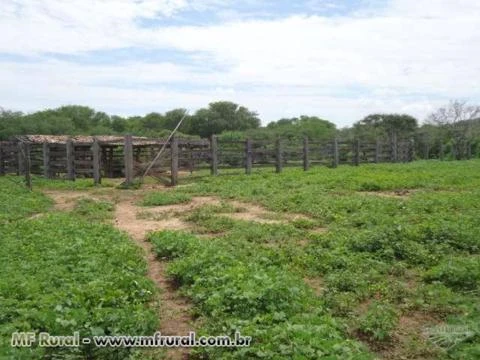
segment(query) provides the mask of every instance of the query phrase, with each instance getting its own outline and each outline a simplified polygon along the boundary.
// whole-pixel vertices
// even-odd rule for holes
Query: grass
[[[0,249],[2,279],[0,283],[0,306],[2,310],[0,317],[0,359],[36,359],[51,358],[74,359],[82,358],[111,359],[118,358],[127,359],[135,354],[131,349],[97,348],[85,345],[78,348],[11,348],[10,343],[11,334],[16,331],[48,332],[54,335],[72,335],[75,330],[83,337],[106,334],[152,334],[157,327],[157,316],[150,304],[155,298],[153,283],[145,277],[146,265],[139,250],[126,235],[99,221],[108,217],[112,208],[110,203],[81,200],[71,213],[52,212],[33,218],[27,218],[34,213],[41,213],[49,209],[52,202],[39,192],[31,192],[7,178],[0,178],[2,211],[0,227],[2,245]]]
[[[89,178],[78,178],[74,181],[63,179],[47,179],[43,177],[33,175],[32,178],[32,185],[34,188],[54,190],[86,190],[94,188],[113,188],[116,186],[116,182],[110,179],[103,179],[99,186],[94,185],[93,179]]]
[[[93,221],[103,221],[113,219],[114,205],[112,202],[106,201],[97,201],[92,199],[86,198],[80,198],[76,203],[73,212],[76,215],[80,216],[86,220]]]
[[[44,196],[39,191],[31,191],[26,188],[20,178],[11,176],[7,176],[0,178],[0,185],[1,189],[0,194],[0,216],[0,225],[16,221],[28,217],[45,210],[52,205],[52,201]]]
[[[191,235],[164,233],[155,234],[150,238],[160,256],[172,255],[170,274],[192,300],[200,317],[205,318],[206,330],[237,329],[258,339],[249,350],[223,353],[219,350],[202,350],[224,358],[263,357],[289,358],[291,348],[284,346],[282,334],[304,326],[303,336],[292,334],[287,343],[306,358],[329,356],[345,358],[368,358],[368,351],[359,344],[364,344],[373,352],[384,358],[451,359],[470,359],[480,354],[480,333],[478,327],[472,326],[473,334],[457,339],[452,346],[442,346],[442,342],[425,340],[422,334],[423,328],[437,324],[478,324],[480,320],[479,294],[480,290],[480,242],[478,238],[480,205],[480,160],[458,162],[423,161],[406,164],[383,164],[355,167],[343,166],[336,169],[314,168],[307,172],[296,169],[286,169],[281,175],[262,169],[250,176],[242,175],[199,178],[197,182],[176,191],[191,196],[207,195],[256,203],[279,214],[299,213],[307,217],[288,224],[261,224],[227,219],[210,207],[197,209],[184,217],[202,233],[218,234],[211,239],[194,240]],[[310,332],[307,317],[331,330],[336,340],[329,345],[305,343],[305,339],[317,338]],[[318,279],[324,288],[320,297],[312,296],[302,278]],[[265,286],[271,286],[278,300],[274,301],[264,295]],[[311,230],[323,226],[328,230],[318,234]],[[333,351],[338,348],[349,349],[341,355]],[[262,281],[256,284],[256,273]],[[292,295],[290,287],[299,291]],[[285,290],[279,284],[289,284]]]
[[[224,200],[221,204],[198,207],[182,216],[196,233],[169,231],[151,233],[149,238],[158,257],[169,261],[168,274],[190,300],[202,334],[215,335],[241,333],[253,338],[252,347],[239,349],[209,348],[194,349],[196,358],[249,359],[473,359],[480,357],[480,266],[480,217],[480,160],[454,162],[422,161],[406,164],[385,164],[339,167],[335,169],[315,167],[307,172],[287,168],[280,174],[262,168],[253,174],[198,178],[188,186],[169,191],[148,193],[141,204],[148,206],[188,203],[195,196],[215,196]],[[14,328],[72,330],[74,319],[87,335],[94,331],[148,333],[155,325],[147,303],[152,299],[150,283],[144,279],[145,266],[136,249],[124,236],[100,221],[108,220],[112,209],[109,202],[81,201],[70,215],[54,214],[32,219],[27,218],[50,207],[50,202],[39,193],[26,191],[5,178],[0,180],[0,198],[7,204],[0,215],[6,245],[0,250],[6,259],[0,295],[5,314],[0,325],[2,335]],[[229,200],[240,200],[261,205],[281,218],[291,219],[291,214],[304,214],[299,219],[269,224],[233,219],[225,215],[238,211]],[[78,301],[73,307],[66,302],[72,293]],[[66,317],[56,310],[66,308],[72,316]],[[65,274],[63,283],[56,280],[55,274]],[[28,206],[16,204],[15,198],[23,199]],[[456,327],[463,328],[462,332],[451,332]],[[100,358],[114,355],[101,352]],[[320,292],[311,284],[320,284]]]
[[[191,196],[186,194],[175,191],[170,191],[166,192],[153,192],[144,197],[140,205],[147,206],[162,206],[167,205],[187,203],[191,201]]]

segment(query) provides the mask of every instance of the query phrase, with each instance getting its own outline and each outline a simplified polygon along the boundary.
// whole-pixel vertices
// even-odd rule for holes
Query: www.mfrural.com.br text
[[[93,345],[97,347],[203,347],[246,347],[250,346],[251,340],[251,336],[243,336],[237,331],[233,337],[225,335],[215,336],[199,336],[193,331],[184,336],[176,335],[162,335],[159,331],[150,336],[132,336],[128,335],[112,336],[107,335],[86,337],[81,337],[79,332],[75,332],[71,335],[65,336],[52,335],[48,333],[44,332],[37,333],[33,332],[16,332],[11,335],[11,347],[30,347],[34,346],[43,347],[79,347],[83,345]]]

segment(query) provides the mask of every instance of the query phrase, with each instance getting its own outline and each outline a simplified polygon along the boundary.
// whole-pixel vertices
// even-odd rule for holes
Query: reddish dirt
[[[143,249],[148,266],[148,277],[153,280],[160,290],[160,332],[165,335],[186,335],[193,330],[192,320],[189,311],[190,307],[188,301],[181,297],[167,277],[165,269],[166,263],[157,259],[152,249],[152,244],[146,240],[147,233],[151,231],[169,229],[173,230],[186,229],[187,225],[177,218],[168,218],[158,221],[137,218],[137,214],[141,209],[135,203],[138,199],[124,193],[116,204],[115,211],[115,226],[128,233],[133,240]],[[46,191],[45,193],[53,198],[55,202],[55,209],[65,211],[71,210],[79,198],[86,197],[93,198],[88,192],[56,191]],[[168,348],[166,352],[166,358],[174,360],[189,359],[189,348]]]
[[[85,197],[98,200],[108,200],[115,203],[115,212],[114,225],[125,232],[143,249],[148,266],[148,277],[152,279],[160,290],[160,332],[165,335],[184,335],[193,330],[193,321],[190,315],[190,305],[186,299],[180,296],[174,285],[168,278],[165,270],[167,262],[157,259],[152,249],[152,244],[146,240],[148,233],[152,231],[167,230],[193,230],[192,226],[181,219],[183,215],[199,207],[208,205],[219,206],[223,203],[219,198],[210,196],[194,197],[189,203],[163,206],[143,207],[136,205],[147,190],[170,191],[166,188],[155,186],[148,186],[141,190],[126,190],[102,189],[86,191],[73,191],[69,190],[61,191],[44,191],[55,200],[55,210],[68,211],[73,209],[78,199]],[[236,208],[238,212],[219,213],[218,215],[225,216],[238,220],[266,223],[279,223],[309,218],[300,214],[284,214],[280,215],[269,211],[258,205],[235,201],[229,201],[228,203]],[[189,348],[171,348],[166,351],[166,359],[189,359]],[[322,291],[322,284],[320,279],[304,279],[319,296]],[[314,232],[324,232],[322,228],[310,230]]]

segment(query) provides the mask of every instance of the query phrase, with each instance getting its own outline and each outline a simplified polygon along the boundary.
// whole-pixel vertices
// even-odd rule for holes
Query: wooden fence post
[[[333,144],[333,166],[334,168],[338,167],[339,163],[339,153],[338,140],[335,136]]]
[[[359,139],[355,139],[354,142],[353,160],[353,162],[355,166],[359,166],[360,158],[360,143]]]
[[[380,159],[380,150],[381,150],[380,146],[380,142],[378,138],[376,138],[375,149],[375,156],[374,161],[375,163],[379,163]]]
[[[308,170],[310,165],[309,162],[309,140],[307,136],[305,136],[303,140],[303,167],[304,171],[306,171]]]
[[[245,167],[245,173],[248,175],[252,174],[251,173],[253,160],[252,155],[253,157],[252,150],[252,140],[250,139],[246,139],[245,144],[245,154],[246,158]]]
[[[211,150],[211,175],[216,176],[218,175],[218,155],[217,150],[218,144],[217,137],[216,135],[212,135],[210,140]]]
[[[415,154],[415,142],[413,138],[408,142],[409,149],[408,147],[408,157],[407,161],[410,162],[411,162],[414,160]]]
[[[17,175],[23,175],[24,173],[25,168],[23,152],[24,150],[23,145],[20,141],[17,145]]]
[[[5,171],[3,155],[3,146],[1,140],[0,142],[0,176],[1,176],[5,175]]]
[[[101,184],[100,162],[100,146],[97,138],[95,137],[94,136],[93,143],[91,149],[92,153],[93,171],[93,177],[95,186]]]
[[[43,174],[46,179],[51,178],[50,163],[50,152],[49,143],[45,141],[42,145],[43,166]]]
[[[66,158],[67,178],[68,180],[75,181],[75,171],[74,162],[75,158],[74,151],[74,146],[73,141],[70,137],[66,142]]]
[[[392,153],[391,156],[391,161],[393,162],[397,162],[398,158],[397,137],[396,131],[392,133],[391,146],[392,150],[391,148]]]
[[[133,171],[133,139],[131,134],[125,136],[124,141],[124,167],[125,179],[125,183],[127,186],[132,184],[134,176]]]
[[[24,160],[25,168],[25,177],[26,185],[30,190],[32,189],[31,170],[30,148],[30,144],[26,142],[24,143],[23,144]]]
[[[424,146],[424,159],[428,160],[429,158],[430,152],[430,148],[428,143],[425,143]]]
[[[281,139],[279,138],[277,138],[275,143],[276,159],[276,172],[279,173],[282,171],[283,164],[282,153],[282,148]]]
[[[440,146],[440,155],[439,153],[440,160],[444,161],[442,160],[444,160],[445,152],[445,147],[443,143],[441,143]]]
[[[178,138],[174,135],[171,139],[171,186],[176,186],[178,182],[178,175],[179,155]]]
[[[188,150],[188,162],[189,170],[190,174],[192,174],[194,170],[194,160],[193,151],[193,147],[189,142],[187,146]]]

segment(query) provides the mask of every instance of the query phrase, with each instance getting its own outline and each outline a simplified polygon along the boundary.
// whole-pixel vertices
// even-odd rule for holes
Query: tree
[[[416,118],[406,114],[371,114],[354,124],[354,131],[356,136],[362,138],[368,138],[372,139],[383,136],[390,138],[394,136],[401,137],[409,137],[413,135],[418,126],[418,122]]]
[[[3,109],[4,108],[0,107],[0,140],[4,140],[9,138],[11,136],[21,134],[20,129],[20,120],[23,115],[21,112],[15,112]]]
[[[465,158],[469,152],[468,147],[478,134],[480,118],[480,106],[472,105],[468,105],[466,101],[453,100],[446,106],[440,108],[428,116],[427,123],[440,127],[443,131],[445,139],[451,141],[453,156],[458,159]]]
[[[174,109],[169,111],[165,113],[164,119],[164,123],[165,129],[172,130],[176,127],[179,122],[184,116],[185,115],[187,110],[182,108],[177,108],[179,109]],[[180,128],[181,132],[186,130],[189,124],[188,118],[188,114],[182,123],[182,124]]]
[[[66,106],[63,106],[55,110],[56,115],[71,119],[76,130],[80,132],[87,132],[91,127],[95,126],[95,122],[94,118],[95,114],[95,110],[89,107],[77,105],[70,105]]]
[[[278,136],[291,139],[298,138],[302,138],[306,136],[311,139],[324,139],[331,138],[335,135],[336,128],[335,124],[315,116],[309,116],[303,115],[298,118],[297,117],[291,118],[283,118],[275,122],[271,122],[266,127],[274,137]]]
[[[127,129],[127,120],[124,118],[115,115],[111,117],[111,126],[114,131],[118,133],[124,133]]]
[[[188,121],[187,131],[191,134],[199,135],[202,137],[208,137],[214,134],[219,134],[224,131],[228,131],[245,130],[260,127],[260,122],[257,113],[249,110],[245,107],[239,105],[232,102],[224,101],[220,101],[211,103],[210,103],[208,108],[199,109]]]

